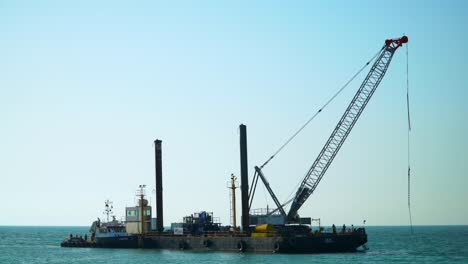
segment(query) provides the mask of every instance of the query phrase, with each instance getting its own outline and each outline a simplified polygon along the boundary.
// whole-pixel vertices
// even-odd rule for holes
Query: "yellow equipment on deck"
[[[254,231],[251,235],[251,237],[267,237],[274,236],[276,235],[276,231],[273,225],[269,224],[261,224],[263,225],[259,225],[255,226],[255,233]]]

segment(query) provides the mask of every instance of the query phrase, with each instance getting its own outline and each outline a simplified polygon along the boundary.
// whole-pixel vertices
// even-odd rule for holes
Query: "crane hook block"
[[[402,36],[401,38],[393,39],[389,39],[385,40],[386,47],[387,46],[391,46],[393,43],[393,48],[396,49],[401,46],[403,44],[408,42],[408,37],[406,36]]]

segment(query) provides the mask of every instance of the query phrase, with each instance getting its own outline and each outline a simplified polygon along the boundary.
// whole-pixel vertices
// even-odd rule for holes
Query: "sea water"
[[[368,235],[368,250],[364,252],[346,253],[310,254],[298,255],[208,252],[197,252],[172,250],[144,249],[114,249],[92,248],[60,248],[60,242],[70,234],[84,236],[89,227],[38,227],[0,226],[0,263],[114,263],[136,263],[140,264],[149,263],[253,263],[257,264],[294,263],[450,263],[468,263],[468,226],[416,226],[412,235],[410,227],[404,226],[366,227]]]

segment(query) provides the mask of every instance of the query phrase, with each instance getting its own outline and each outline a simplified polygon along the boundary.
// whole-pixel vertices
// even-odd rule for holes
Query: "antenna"
[[[109,216],[113,216],[113,202],[108,199],[106,199],[105,202],[105,208],[103,214],[107,215],[106,216],[107,222],[109,222]]]

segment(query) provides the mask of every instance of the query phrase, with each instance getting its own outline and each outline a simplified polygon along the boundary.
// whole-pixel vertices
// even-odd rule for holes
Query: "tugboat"
[[[117,248],[134,248],[138,247],[138,240],[137,236],[132,234],[128,234],[124,223],[120,221],[116,220],[115,216],[112,213],[113,206],[111,201],[107,200],[105,202],[105,208],[104,212],[107,216],[107,222],[102,224],[99,218],[93,222],[90,229],[91,237],[91,241],[96,243],[96,247]],[[109,217],[112,217],[112,221],[109,221]]]
[[[91,242],[95,242],[96,247],[115,248],[134,248],[138,247],[138,239],[136,235],[128,234],[126,231],[126,227],[122,222],[117,221],[114,216],[111,222],[104,223],[100,223],[99,219],[93,222],[90,230],[91,234]]]
[[[138,248],[138,239],[137,235],[127,233],[125,224],[123,222],[116,220],[112,210],[113,209],[112,202],[106,199],[104,214],[107,214],[107,222],[102,222],[99,218],[95,221],[92,224],[89,231],[91,235],[89,241],[86,233],[84,238],[81,236],[75,236],[71,235],[61,243],[61,247],[94,247],[117,248]],[[111,216],[112,220],[108,221]]]

